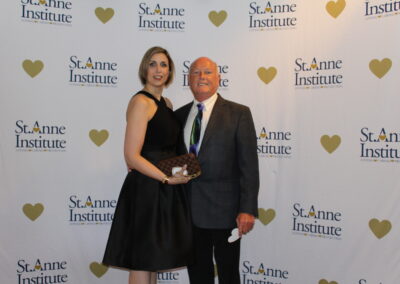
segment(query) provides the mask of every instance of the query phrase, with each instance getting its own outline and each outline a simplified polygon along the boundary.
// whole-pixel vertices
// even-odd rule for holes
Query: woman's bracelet
[[[166,175],[165,175],[161,182],[164,184],[168,184],[169,181],[169,177]]]

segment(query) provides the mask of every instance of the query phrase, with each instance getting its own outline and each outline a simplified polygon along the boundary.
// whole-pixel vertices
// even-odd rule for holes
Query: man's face
[[[196,60],[192,65],[190,69],[189,82],[190,88],[196,99],[200,102],[208,98],[214,94],[217,90],[219,85],[220,76],[218,72],[216,64],[207,58],[203,57]]]

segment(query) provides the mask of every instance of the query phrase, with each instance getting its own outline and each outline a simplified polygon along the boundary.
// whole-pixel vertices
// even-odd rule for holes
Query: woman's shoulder
[[[171,101],[166,97],[163,97],[168,108],[171,108],[169,109],[173,110],[173,105]]]
[[[153,101],[153,99],[149,98],[146,94],[139,91],[140,92],[138,92],[132,96],[129,102],[129,106],[131,104],[143,104],[147,105]]]
[[[140,110],[144,111],[148,111],[154,103],[152,99],[151,99],[145,95],[139,92],[135,94],[130,98],[127,109],[127,114],[131,113],[133,110],[134,108],[136,111]]]

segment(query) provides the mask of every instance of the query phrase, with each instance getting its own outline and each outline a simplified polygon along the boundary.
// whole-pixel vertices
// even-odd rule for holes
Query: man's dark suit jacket
[[[256,134],[250,108],[224,99],[219,95],[213,108],[202,142],[198,156],[202,171],[201,175],[188,183],[187,187],[194,225],[200,228],[215,229],[228,229],[236,227],[236,218],[239,213],[247,213],[258,216],[258,203],[259,177]],[[183,130],[193,102],[182,107],[175,112],[182,125],[182,137],[179,153],[188,153],[183,140]]]

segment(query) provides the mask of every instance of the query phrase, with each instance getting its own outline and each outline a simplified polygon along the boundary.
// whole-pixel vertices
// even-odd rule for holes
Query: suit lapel
[[[186,155],[188,152],[184,139],[184,130],[187,122],[188,116],[193,104],[193,102],[188,104],[182,110],[182,117],[181,121],[182,125],[181,130],[181,141],[182,149]]]
[[[187,104],[182,111],[182,117],[183,119],[181,121],[183,128],[186,126],[186,121],[187,123],[188,116],[193,104],[193,102],[188,104]]]
[[[205,130],[204,136],[202,141],[199,153],[199,157],[201,154],[206,147],[208,142],[214,133],[218,131],[218,122],[223,115],[223,107],[225,100],[218,94],[217,93],[218,97],[214,106],[208,122],[207,127]]]

